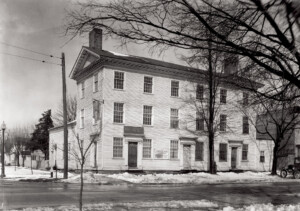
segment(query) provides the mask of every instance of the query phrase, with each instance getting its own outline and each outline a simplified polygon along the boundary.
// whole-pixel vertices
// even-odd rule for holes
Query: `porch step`
[[[126,170],[127,173],[136,174],[144,174],[145,172],[143,170],[139,169],[130,169]]]
[[[200,171],[193,169],[183,169],[179,171],[179,173],[183,174],[192,173],[196,173]]]
[[[230,169],[229,172],[239,173],[243,173],[244,171],[245,170],[237,169]]]

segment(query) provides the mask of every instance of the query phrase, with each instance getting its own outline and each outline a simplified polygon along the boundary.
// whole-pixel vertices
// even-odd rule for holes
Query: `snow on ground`
[[[87,211],[92,210],[116,210],[120,211],[135,210],[139,210],[150,211],[157,210],[161,211],[168,210],[181,210],[185,209],[207,210],[230,211],[296,211],[300,210],[300,204],[292,205],[277,205],[277,206],[270,204],[254,204],[249,206],[245,206],[241,208],[234,208],[229,206],[223,208],[219,207],[216,203],[205,200],[182,200],[180,201],[164,201],[146,202],[124,203],[109,203],[87,204],[83,205],[83,210]],[[49,207],[25,208],[24,207],[23,211],[77,211],[78,207],[74,205],[69,206]]]
[[[5,175],[6,175],[5,179],[11,180],[30,179],[50,179],[50,171],[33,169],[32,172],[30,168],[21,167],[11,166],[5,166]],[[58,178],[63,178],[63,173],[58,172],[57,175]],[[53,173],[53,174],[55,178],[55,170]],[[69,173],[70,177],[74,175]]]
[[[278,176],[271,176],[269,172],[252,172],[248,171],[243,173],[225,172],[220,172],[214,175],[207,173],[200,173],[178,174],[156,174],[138,175],[126,173],[109,175],[105,175],[108,177],[126,181],[133,183],[174,183],[195,184],[208,183],[208,184],[212,183],[231,182],[256,182],[260,181],[269,182],[278,182],[291,181],[290,177],[284,179]],[[295,181],[300,181],[300,180],[292,180]]]

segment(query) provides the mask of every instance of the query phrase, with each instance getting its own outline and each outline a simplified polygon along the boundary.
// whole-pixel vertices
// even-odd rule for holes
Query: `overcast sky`
[[[36,124],[42,113],[48,109],[52,109],[53,114],[62,98],[61,66],[55,65],[51,65],[7,55],[5,54],[13,54],[56,63],[60,63],[60,60],[47,57],[32,53],[8,46],[2,43],[18,46],[36,51],[54,55],[60,57],[63,51],[66,56],[66,71],[68,76],[80,50],[82,45],[88,45],[87,35],[82,37],[78,37],[64,45],[71,38],[63,36],[63,27],[66,10],[73,9],[75,0],[57,0],[53,1],[45,0],[1,0],[0,9],[1,18],[0,21],[0,122],[5,121],[8,128],[20,125],[32,124]],[[119,49],[117,40],[103,40],[103,49],[128,54],[155,58],[149,55],[144,46],[131,45],[124,49]],[[76,94],[76,82],[67,77],[67,91],[72,95]],[[175,55],[169,56],[164,56],[159,58],[167,61],[176,62]]]

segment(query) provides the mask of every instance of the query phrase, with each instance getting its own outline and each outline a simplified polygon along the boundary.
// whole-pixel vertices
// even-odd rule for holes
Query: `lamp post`
[[[4,135],[6,127],[5,122],[4,124],[4,120],[1,126],[2,132],[2,146],[1,159],[2,165],[1,178],[4,178],[5,176],[5,166],[4,162],[5,164],[4,159],[4,136],[6,135]]]

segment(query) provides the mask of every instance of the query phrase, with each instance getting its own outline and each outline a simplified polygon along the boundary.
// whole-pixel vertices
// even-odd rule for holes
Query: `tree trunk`
[[[26,156],[22,155],[22,167],[26,166],[25,165],[25,160]]]
[[[208,54],[208,60],[209,68],[208,72],[209,76],[208,82],[209,90],[209,112],[208,129],[209,151],[209,172],[212,174],[216,174],[216,171],[214,159],[214,84],[213,73],[212,60],[212,56],[210,48],[209,47]],[[211,44],[209,41],[208,45],[211,46]]]
[[[19,152],[16,152],[16,163],[18,167],[20,166],[19,159]]]
[[[280,141],[282,140],[276,139],[276,142],[273,149],[273,155],[272,166],[271,175],[276,175],[277,173],[277,167],[278,155],[277,155],[280,144]]]
[[[83,203],[83,184],[84,186],[83,182],[84,184],[83,177],[83,164],[81,164],[80,177],[80,189],[79,204],[79,210],[82,211]]]

